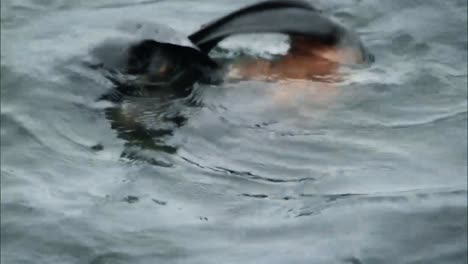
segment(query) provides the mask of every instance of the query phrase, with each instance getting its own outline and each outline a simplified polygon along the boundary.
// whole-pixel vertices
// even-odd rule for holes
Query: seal
[[[333,75],[341,64],[371,63],[375,58],[369,53],[356,33],[324,15],[321,11],[306,2],[299,0],[273,0],[255,4],[242,8],[206,24],[199,30],[188,36],[184,36],[163,25],[153,23],[129,22],[119,28],[129,34],[127,39],[110,40],[94,50],[94,55],[107,71],[107,75],[119,88],[122,93],[143,96],[148,96],[155,92],[171,89],[182,95],[187,94],[196,82],[217,83],[230,78],[268,78],[272,76],[278,79],[313,79],[318,76]],[[288,35],[290,39],[290,50],[283,56],[270,60],[259,59],[245,60],[227,64],[211,58],[208,53],[228,36],[253,33],[280,33]]]
[[[173,134],[173,130],[184,125],[189,118],[180,113],[186,112],[182,109],[193,102],[188,97],[197,83],[217,84],[234,79],[260,79],[277,80],[280,86],[287,82],[285,88],[273,96],[280,102],[285,102],[293,87],[305,90],[311,90],[310,84],[299,82],[292,85],[288,80],[319,80],[324,81],[324,77],[334,76],[342,64],[371,63],[374,57],[369,53],[356,33],[324,15],[321,11],[306,2],[298,0],[272,0],[244,7],[206,24],[187,37],[164,25],[153,23],[128,21],[116,28],[122,33],[118,38],[108,39],[91,51],[95,68],[102,72],[114,85],[114,90],[100,98],[118,103],[106,110],[106,115],[119,137],[125,139],[127,148],[121,156],[133,159],[139,152],[133,148],[157,150],[172,154],[176,152],[178,148],[166,144],[164,138]],[[235,34],[280,33],[289,35],[290,47],[287,53],[272,59],[244,58],[240,60],[228,61],[211,57],[210,52],[223,40]],[[324,98],[333,98],[333,86],[325,85],[316,91],[326,90]]]

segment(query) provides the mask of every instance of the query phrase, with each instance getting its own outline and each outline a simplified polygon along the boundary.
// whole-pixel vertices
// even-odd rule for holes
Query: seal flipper
[[[221,41],[229,36],[237,34],[254,33],[283,33],[291,36],[291,44],[302,38],[295,38],[301,36],[316,43],[331,47],[340,48],[344,47],[353,53],[353,60],[358,63],[373,61],[373,56],[367,52],[359,37],[353,32],[347,29],[338,23],[325,16],[317,9],[306,2],[298,0],[273,0],[259,3],[237,10],[208,24],[198,31],[190,35],[189,38],[193,43],[199,47],[201,51],[207,53]]]
[[[306,2],[295,0],[276,0],[263,2],[243,8],[214,21],[208,24],[198,31],[190,35],[189,39],[203,51],[207,53],[222,40],[230,35],[246,33],[284,33],[290,35],[305,35],[311,38],[315,38],[323,41],[332,44],[338,41],[340,36],[345,31],[339,25],[322,15],[320,11]]]

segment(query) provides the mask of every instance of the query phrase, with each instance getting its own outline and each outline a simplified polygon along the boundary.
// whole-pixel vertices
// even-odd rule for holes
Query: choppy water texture
[[[226,83],[220,86],[199,86],[190,97],[166,101],[157,99],[126,101],[127,107],[157,134],[140,141],[109,119],[111,105],[95,100],[110,89],[111,84],[99,74],[83,66],[82,59],[102,40],[116,35],[115,26],[128,18],[167,24],[186,35],[211,19],[253,1],[130,1],[9,0],[1,2],[1,263],[385,263],[467,263],[467,2],[455,0],[380,1],[370,0],[315,1],[315,5],[358,32],[378,60],[369,68],[347,70],[347,77],[333,92],[299,89],[283,90],[282,84],[253,81]],[[233,55],[243,52],[260,55],[283,52],[288,47],[283,38],[276,36],[249,36],[231,39],[221,45]]]

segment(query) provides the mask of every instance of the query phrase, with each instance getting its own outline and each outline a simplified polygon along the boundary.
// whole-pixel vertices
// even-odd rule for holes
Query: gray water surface
[[[282,84],[258,81],[229,82],[218,86],[198,86],[188,98],[165,100],[154,98],[126,99],[123,107],[149,129],[162,133],[142,143],[134,139],[132,132],[120,129],[111,116],[112,104],[96,100],[113,87],[107,79],[83,64],[90,51],[106,39],[119,36],[116,26],[128,20],[144,20],[168,25],[186,35],[212,19],[254,1],[129,1],[9,0],[1,4],[1,263],[403,263],[467,263],[467,2],[454,0],[382,1],[371,0],[313,1],[325,13],[358,32],[377,60],[369,68],[347,69],[346,78],[331,91],[314,90],[316,83],[306,83],[311,89],[291,89],[286,100],[275,97],[285,91]],[[261,56],[282,53],[288,48],[284,37],[271,35],[235,37],[220,44],[233,56],[241,51]]]

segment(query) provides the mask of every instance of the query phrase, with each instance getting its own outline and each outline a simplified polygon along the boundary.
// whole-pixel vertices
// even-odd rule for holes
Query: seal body
[[[219,83],[224,79],[227,68],[228,77],[238,75],[242,78],[272,77],[278,79],[313,79],[317,76],[333,75],[341,64],[369,63],[373,61],[373,56],[369,53],[356,33],[324,15],[321,11],[306,2],[298,0],[274,0],[255,4],[242,8],[205,25],[200,29],[187,37],[166,26],[154,23],[128,22],[118,27],[127,37],[111,39],[93,51],[94,56],[101,62],[109,77],[123,93],[141,96],[150,96],[161,91],[172,90],[182,95],[189,93],[193,84],[198,82]],[[290,37],[291,48],[285,56],[269,61],[258,59],[227,65],[221,65],[209,57],[210,51],[221,41],[229,36],[248,33],[283,33]]]

